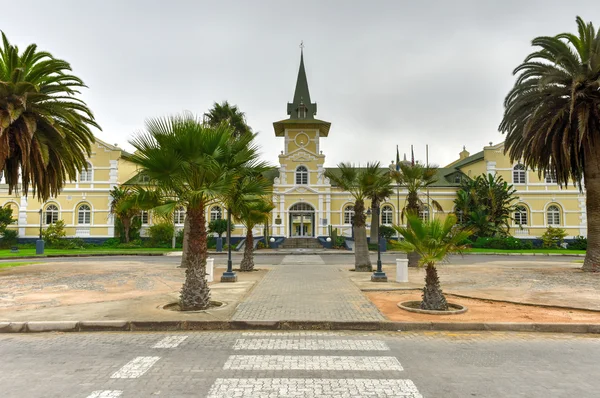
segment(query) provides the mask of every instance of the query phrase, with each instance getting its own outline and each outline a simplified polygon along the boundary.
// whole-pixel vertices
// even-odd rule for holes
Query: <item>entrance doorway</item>
[[[314,232],[315,210],[309,203],[297,203],[289,209],[289,237],[302,238],[314,237]]]

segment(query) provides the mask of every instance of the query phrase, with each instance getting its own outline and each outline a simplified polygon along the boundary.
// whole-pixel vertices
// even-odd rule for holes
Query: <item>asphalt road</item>
[[[320,398],[347,397],[461,398],[470,397],[587,398],[598,397],[600,380],[597,376],[600,353],[600,339],[592,336],[499,333],[375,332],[239,332],[19,334],[0,334],[0,395],[4,398],[56,398],[171,397],[247,397],[251,398],[292,397]]]

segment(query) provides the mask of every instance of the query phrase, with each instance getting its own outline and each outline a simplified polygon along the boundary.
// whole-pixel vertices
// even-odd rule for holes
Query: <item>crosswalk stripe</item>
[[[328,379],[276,378],[218,378],[211,387],[207,398],[243,397],[262,398],[268,398],[277,396],[290,397],[301,397],[322,398],[376,396],[382,398],[423,398],[412,381],[407,379]]]
[[[403,369],[400,363],[396,357],[386,356],[300,356],[278,355],[233,355],[228,358],[223,369],[240,370],[329,370],[352,371],[402,371]]]
[[[141,376],[149,370],[161,357],[155,356],[151,356],[145,357],[141,356],[135,358],[120,369],[111,376],[111,378],[137,378]]]
[[[234,345],[234,350],[338,350],[361,351],[387,351],[390,349],[385,342],[374,340],[333,340],[311,339],[237,339]]]
[[[175,348],[179,346],[179,344],[180,344],[188,338],[188,336],[169,336],[165,337],[154,345],[153,348]]]
[[[115,390],[96,390],[98,391],[94,391],[86,398],[118,398],[122,396],[123,391]]]

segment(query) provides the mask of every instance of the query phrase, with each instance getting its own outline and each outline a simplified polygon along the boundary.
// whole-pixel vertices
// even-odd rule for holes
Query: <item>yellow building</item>
[[[350,236],[353,211],[353,199],[351,195],[332,185],[325,175],[325,155],[320,149],[320,140],[328,137],[331,123],[316,119],[317,105],[311,101],[302,55],[293,101],[287,108],[289,118],[273,123],[275,135],[282,138],[283,149],[279,157],[279,170],[273,181],[273,201],[276,207],[273,211],[270,235],[282,237],[327,237],[329,224],[342,235]],[[423,209],[421,217],[443,217],[453,210],[453,202],[461,179],[465,176],[474,177],[483,173],[499,174],[517,190],[519,206],[511,233],[522,238],[533,238],[541,236],[548,226],[558,226],[565,229],[569,237],[586,234],[585,194],[572,187],[560,189],[552,175],[547,175],[540,179],[534,170],[528,170],[520,163],[512,164],[504,153],[503,143],[495,145],[490,145],[472,156],[464,148],[455,162],[439,169],[437,183],[429,190],[429,196],[441,204],[445,212],[439,212],[434,209]],[[111,188],[127,181],[135,175],[135,166],[122,159],[123,149],[97,140],[90,158],[88,170],[82,170],[76,181],[68,183],[60,196],[43,203],[16,194],[9,197],[6,185],[0,179],[0,205],[13,207],[13,216],[19,220],[12,226],[18,229],[20,238],[34,238],[39,234],[40,220],[46,226],[62,218],[67,226],[67,236],[89,239],[106,239],[114,236],[114,219],[109,213]],[[407,191],[399,189],[396,194],[381,205],[381,223],[386,225],[397,224]],[[221,206],[216,205],[207,209],[207,221],[226,216]],[[186,210],[181,209],[174,214],[176,229],[182,228]],[[142,236],[147,235],[147,227],[152,224],[151,215],[143,213]],[[243,226],[237,225],[234,234],[239,237],[246,235]],[[254,231],[257,237],[265,234],[261,226]]]

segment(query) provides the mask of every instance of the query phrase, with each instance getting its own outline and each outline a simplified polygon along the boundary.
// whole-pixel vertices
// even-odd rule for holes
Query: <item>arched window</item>
[[[77,212],[78,216],[78,224],[87,225],[91,224],[91,211],[90,206],[86,204],[81,204],[83,205],[80,205]]]
[[[524,165],[522,164],[518,164],[514,166],[513,171],[513,183],[516,184],[525,184],[526,182],[526,169]]]
[[[555,205],[552,205],[547,208],[547,224],[551,226],[561,225],[560,224],[560,211],[559,207]]]
[[[12,220],[11,224],[18,224],[19,211],[18,206],[16,203],[11,202],[4,204],[4,208],[11,209],[12,211],[12,215],[11,213]]]
[[[177,224],[184,224],[186,213],[185,209],[181,206],[177,208],[174,213],[174,223]]]
[[[214,221],[222,218],[222,211],[221,207],[217,206],[213,206],[211,209],[210,214],[210,221]]]
[[[44,216],[44,220],[46,225],[57,223],[59,214],[58,208],[59,207],[53,204],[49,204],[45,209]]]
[[[424,222],[428,222],[429,220],[430,214],[429,209],[427,206],[423,206],[419,211],[419,215],[420,219]]]
[[[557,184],[557,179],[556,172],[554,171],[546,171],[545,174],[545,182],[549,184]]]
[[[82,182],[91,182],[93,178],[93,171],[92,166],[88,161],[87,165],[87,169],[85,168],[81,169],[80,172],[80,176],[79,181]]]
[[[297,185],[304,185],[308,184],[308,171],[306,167],[304,166],[298,166],[296,170],[296,176],[295,180]]]
[[[527,208],[521,205],[516,207],[514,215],[514,221],[516,225],[527,225],[528,223],[528,217]]]
[[[393,222],[393,210],[391,206],[387,205],[386,205],[382,207],[381,216],[381,224],[386,225],[391,225]]]
[[[354,206],[352,205],[347,205],[344,209],[344,224],[351,224],[353,220],[354,214]]]

